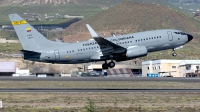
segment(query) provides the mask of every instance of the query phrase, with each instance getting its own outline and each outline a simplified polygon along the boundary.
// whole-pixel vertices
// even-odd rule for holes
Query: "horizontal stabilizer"
[[[36,54],[34,55],[38,54],[42,54],[39,52],[32,51],[24,50],[20,50],[22,53],[27,54]]]

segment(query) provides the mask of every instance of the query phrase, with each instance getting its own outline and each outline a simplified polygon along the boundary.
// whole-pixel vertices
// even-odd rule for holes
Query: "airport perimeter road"
[[[185,92],[189,93],[194,92],[200,92],[200,89],[80,89],[82,88],[78,89],[77,88],[75,89],[60,89],[54,88],[56,89],[46,88],[0,88],[0,92],[14,92],[12,93],[17,92],[121,92],[119,93],[124,92],[180,92],[184,93]]]
[[[167,81],[184,82],[200,82],[200,78],[187,78],[183,77],[185,78],[165,77],[157,77],[153,78],[143,77],[130,77],[132,78],[115,77],[111,78],[107,77],[46,77],[44,78],[34,77],[30,76],[32,77],[0,77],[0,81]]]

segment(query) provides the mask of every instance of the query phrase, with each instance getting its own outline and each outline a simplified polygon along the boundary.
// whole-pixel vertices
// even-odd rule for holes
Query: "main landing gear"
[[[110,68],[114,68],[115,66],[115,64],[112,59],[111,62],[107,63],[107,61],[104,61],[106,62],[102,65],[102,69],[108,69],[110,66]]]
[[[174,57],[177,56],[177,52],[176,54],[175,49],[173,49],[172,57],[173,55]]]

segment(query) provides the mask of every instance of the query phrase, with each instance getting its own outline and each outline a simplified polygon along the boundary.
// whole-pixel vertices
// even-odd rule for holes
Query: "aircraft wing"
[[[101,49],[103,55],[107,55],[117,53],[122,53],[126,51],[126,48],[120,46],[107,40],[104,38],[99,36],[92,28],[89,24],[86,24],[87,27],[90,33],[94,39],[99,45]]]

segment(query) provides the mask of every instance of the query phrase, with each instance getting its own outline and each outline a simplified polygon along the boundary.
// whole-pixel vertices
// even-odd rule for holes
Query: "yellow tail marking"
[[[21,21],[13,21],[12,23],[13,27],[15,25],[27,24],[28,23],[24,20],[19,20]]]

